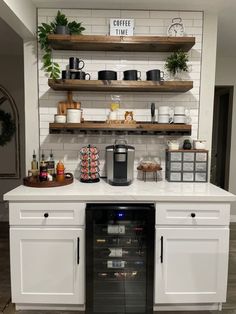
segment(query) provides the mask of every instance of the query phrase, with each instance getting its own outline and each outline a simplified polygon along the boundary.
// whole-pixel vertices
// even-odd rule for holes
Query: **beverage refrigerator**
[[[155,208],[153,204],[88,204],[86,208],[86,314],[123,314],[127,313],[144,314],[149,314],[153,313],[153,289],[154,267],[154,237],[155,215]]]

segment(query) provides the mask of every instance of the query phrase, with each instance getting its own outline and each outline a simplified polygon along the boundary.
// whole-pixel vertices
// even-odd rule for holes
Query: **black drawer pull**
[[[191,213],[191,217],[194,218],[196,217],[196,214],[195,213]]]
[[[80,249],[80,238],[77,238],[77,264],[79,264],[80,258],[80,251],[79,253]]]
[[[163,236],[161,236],[161,253],[160,260],[162,264],[163,262]]]
[[[47,218],[49,217],[49,214],[48,213],[44,213],[44,217]]]

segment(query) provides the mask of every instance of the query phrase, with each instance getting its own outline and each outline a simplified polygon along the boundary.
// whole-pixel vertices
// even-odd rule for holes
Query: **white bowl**
[[[66,115],[61,115],[57,114],[55,115],[54,116],[54,122],[57,123],[66,123]]]
[[[160,115],[159,113],[158,118],[158,123],[169,123],[169,115]]]
[[[184,115],[174,115],[173,120],[174,123],[179,124],[177,123],[181,124],[185,124],[186,122],[186,116]]]

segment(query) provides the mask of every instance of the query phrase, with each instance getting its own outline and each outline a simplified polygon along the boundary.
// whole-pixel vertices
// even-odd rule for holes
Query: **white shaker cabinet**
[[[70,228],[66,229],[60,228],[11,228],[10,232],[11,254],[11,259],[12,301],[16,303],[35,303],[58,304],[84,304],[84,229],[76,228],[74,229]]]
[[[204,202],[161,202],[156,204],[155,263],[154,303],[160,306],[167,304],[217,304],[219,305],[226,301],[228,267],[229,239],[230,203]]]
[[[12,301],[18,305],[27,304],[76,305],[85,305],[85,299],[85,204],[76,202],[11,202],[10,207],[10,248],[11,270]]]
[[[226,302],[228,262],[229,228],[172,228],[164,228],[156,227],[156,234],[155,271],[155,292],[154,299],[156,304],[187,303],[203,303]]]

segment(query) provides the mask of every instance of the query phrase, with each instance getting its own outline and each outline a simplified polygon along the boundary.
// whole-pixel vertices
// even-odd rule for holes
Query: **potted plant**
[[[45,52],[43,56],[43,69],[48,73],[50,78],[56,79],[60,77],[60,67],[58,63],[52,61],[52,48],[49,46],[48,37],[49,34],[57,33],[64,34],[75,34],[80,35],[86,29],[80,25],[83,23],[78,23],[74,21],[68,23],[68,20],[65,15],[58,11],[54,21],[49,24],[43,22],[38,28],[38,41],[42,50]]]
[[[180,50],[176,52],[173,52],[166,60],[165,67],[173,78],[177,78],[177,76],[183,72],[188,72],[189,69],[188,66],[187,62],[189,61],[188,56],[189,55],[185,52]],[[178,78],[179,80],[179,77]]]

